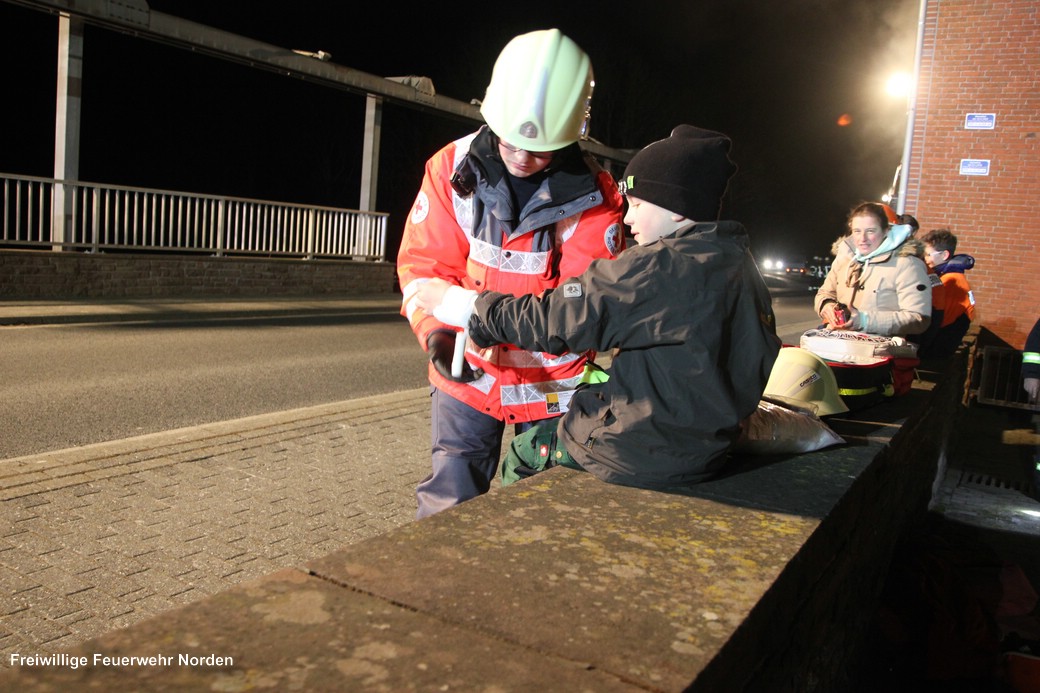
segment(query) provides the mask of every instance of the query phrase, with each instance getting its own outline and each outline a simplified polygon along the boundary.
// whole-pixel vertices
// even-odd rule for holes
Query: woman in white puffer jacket
[[[835,259],[816,296],[814,306],[827,328],[851,330],[886,336],[902,336],[925,332],[931,320],[932,290],[923,256],[923,246],[912,238],[912,228],[907,225],[890,225],[883,205],[868,202],[858,205],[848,215],[848,234],[836,241],[832,249]]]

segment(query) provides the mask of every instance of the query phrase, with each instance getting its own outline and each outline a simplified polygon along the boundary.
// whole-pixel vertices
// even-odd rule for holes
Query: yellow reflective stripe
[[[867,388],[839,388],[838,392],[840,396],[860,396],[880,392],[886,396],[892,396],[894,393],[894,386],[887,384],[886,385]]]
[[[870,388],[863,388],[859,389],[847,388],[839,388],[838,392],[840,396],[859,396],[873,393],[878,391],[879,387],[872,387]]]
[[[580,382],[583,384],[598,384],[607,382],[609,379],[609,375],[602,368],[586,365]]]
[[[1040,364],[1040,353],[1034,352],[1023,352],[1023,364]]]

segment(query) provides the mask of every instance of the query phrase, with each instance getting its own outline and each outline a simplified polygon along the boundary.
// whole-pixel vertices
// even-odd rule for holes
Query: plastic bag
[[[847,442],[838,435],[812,411],[763,399],[755,411],[743,422],[739,436],[732,449],[737,453],[770,455],[809,452]]]

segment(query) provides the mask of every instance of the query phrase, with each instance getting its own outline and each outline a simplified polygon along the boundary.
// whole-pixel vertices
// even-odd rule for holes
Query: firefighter
[[[557,286],[561,278],[581,274],[594,259],[613,259],[623,248],[622,216],[623,200],[612,177],[577,143],[587,134],[594,75],[588,54],[556,28],[525,33],[512,39],[498,56],[480,109],[486,123],[477,131],[448,144],[428,160],[422,184],[405,225],[397,266],[403,297],[402,311],[430,358],[429,373],[432,395],[432,472],[416,488],[419,519],[485,493],[497,471],[505,425],[511,423],[518,434],[538,421],[563,415],[591,354],[530,352],[508,344],[479,349],[469,342],[454,374],[451,365],[457,342],[465,335],[415,307],[415,292],[421,283],[435,277],[466,289],[535,295]]]

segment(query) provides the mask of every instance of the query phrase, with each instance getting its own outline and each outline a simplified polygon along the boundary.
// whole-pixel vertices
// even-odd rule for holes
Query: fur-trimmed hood
[[[889,251],[870,258],[871,263],[883,262],[893,255],[900,256],[915,256],[924,261],[925,257],[924,245],[918,240],[908,236],[904,241]],[[832,245],[831,252],[835,258],[842,256],[850,256],[855,260],[856,252],[850,242],[850,235],[846,234],[836,239]]]

